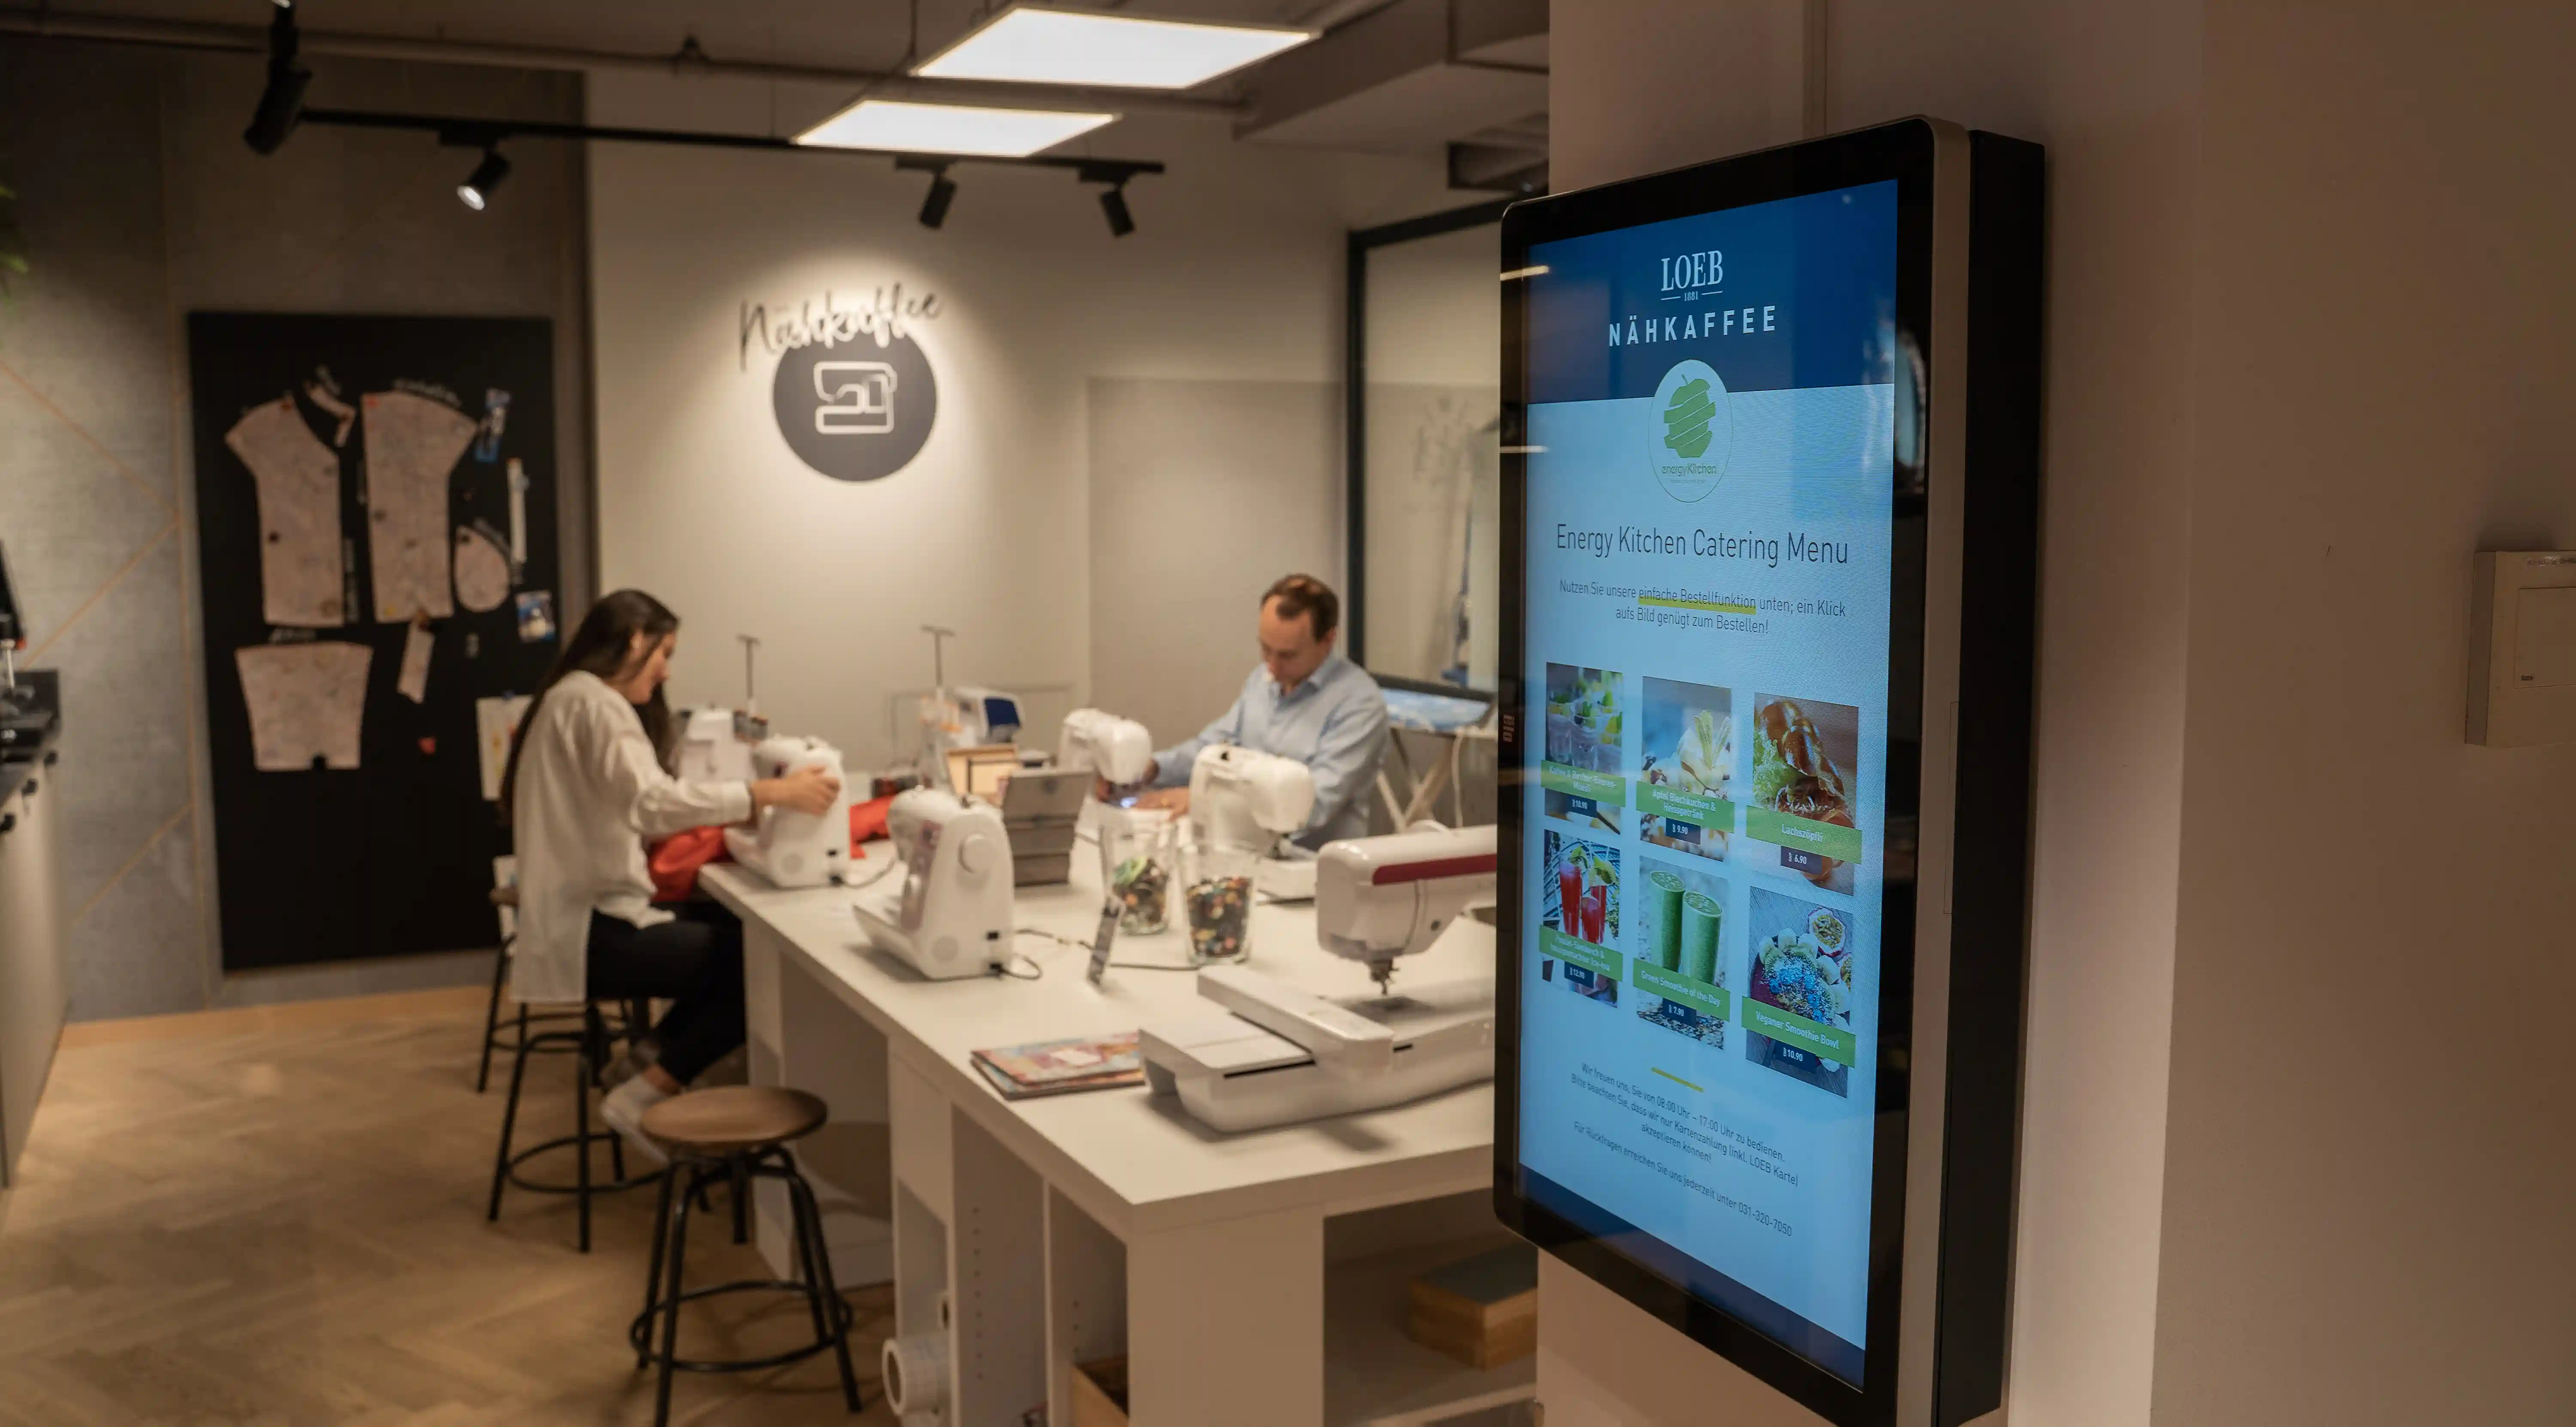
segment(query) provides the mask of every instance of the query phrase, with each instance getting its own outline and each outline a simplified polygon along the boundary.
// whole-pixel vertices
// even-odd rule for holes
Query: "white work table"
[[[1487,1082],[1398,1107],[1262,1131],[1222,1134],[1142,1087],[1007,1102],[971,1064],[972,1050],[1130,1030],[1148,1021],[1213,1012],[1188,971],[1112,968],[1101,988],[1086,982],[1087,950],[1031,934],[1016,939],[1029,980],[991,976],[936,983],[869,947],[839,886],[782,892],[739,867],[714,865],[700,884],[744,920],[753,1078],[810,1090],[831,1102],[834,1123],[801,1152],[830,1220],[835,1267],[844,1284],[895,1280],[899,1334],[933,1332],[940,1293],[953,1296],[952,1391],[943,1427],[1020,1427],[1025,1410],[1046,1402],[1052,1423],[1071,1423],[1070,1365],[1124,1353],[1129,1359],[1131,1420],[1146,1427],[1426,1422],[1467,1406],[1528,1395],[1529,1362],[1478,1373],[1401,1337],[1405,1280],[1495,1232],[1482,1204],[1491,1179],[1492,1090]],[[1321,995],[1369,993],[1366,969],[1318,948],[1312,906],[1259,904],[1252,913],[1252,966]],[[1096,856],[1077,848],[1073,884],[1020,890],[1016,926],[1088,942],[1100,917]],[[1433,948],[1400,964],[1395,988],[1492,972],[1491,929],[1463,919]],[[1186,958],[1177,897],[1173,931],[1117,940],[1115,961],[1180,966]],[[763,1205],[763,1250],[785,1263],[782,1207]],[[871,844],[855,876],[865,880],[893,859],[885,843]]]

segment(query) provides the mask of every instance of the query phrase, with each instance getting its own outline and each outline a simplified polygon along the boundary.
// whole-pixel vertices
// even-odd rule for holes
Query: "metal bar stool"
[[[609,1020],[595,1004],[547,1015],[579,1018],[579,1028],[523,1033],[515,1050],[512,1076],[493,1174],[487,1220],[497,1222],[505,1187],[513,1185],[528,1192],[575,1195],[578,1203],[578,1248],[586,1254],[591,1248],[591,1195],[633,1188],[666,1177],[660,1172],[630,1177],[625,1170],[622,1139],[612,1128],[592,1128],[589,1099],[608,1063],[612,1033]],[[513,1139],[529,1056],[548,1053],[574,1056],[574,1132],[513,1153]],[[571,1183],[532,1180],[521,1174],[521,1166],[531,1158],[568,1147],[575,1149],[576,1177]],[[602,1140],[609,1144],[612,1177],[606,1182],[593,1182],[590,1146]],[[631,1019],[621,1022],[621,1031],[631,1034],[635,1028]]]
[[[668,1424],[674,1371],[741,1372],[783,1366],[831,1349],[835,1354],[848,1411],[864,1409],[847,1342],[855,1315],[836,1289],[817,1202],[787,1146],[819,1129],[829,1117],[825,1103],[808,1093],[777,1087],[732,1086],[688,1092],[654,1106],[642,1117],[642,1130],[672,1152],[673,1160],[662,1186],[644,1308],[628,1329],[638,1368],[659,1363],[655,1427]],[[746,1279],[692,1290],[683,1287],[688,1216],[708,1185],[722,1181],[734,1185],[737,1243],[750,1180],[773,1179],[786,1185],[792,1216],[796,1279]],[[815,1341],[767,1357],[726,1361],[683,1359],[677,1355],[678,1310],[682,1304],[732,1292],[798,1293],[808,1302]]]
[[[496,957],[487,1006],[487,1017],[476,1084],[477,1094],[486,1092],[494,1050],[516,1051],[528,1038],[532,1023],[555,1023],[580,1020],[580,1012],[573,1010],[532,1011],[524,1002],[516,1008],[514,1037],[504,1042],[499,1008],[516,941],[515,934],[504,938]],[[495,909],[516,909],[519,905],[519,889],[515,885],[490,888],[489,898]]]

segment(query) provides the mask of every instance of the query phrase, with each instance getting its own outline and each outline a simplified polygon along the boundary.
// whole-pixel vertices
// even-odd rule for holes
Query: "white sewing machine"
[[[990,688],[943,686],[918,700],[918,716],[924,730],[925,746],[936,753],[959,747],[982,747],[1014,742],[1022,721],[1016,697]]]
[[[1289,839],[1305,828],[1317,796],[1310,768],[1296,760],[1232,745],[1215,745],[1200,751],[1191,770],[1188,820],[1192,841],[1258,849],[1264,856],[1255,873],[1256,889],[1276,900],[1301,901],[1315,896],[1315,858]]]
[[[753,777],[753,742],[744,741],[737,733],[738,715],[731,709],[715,706],[696,706],[673,711],[681,730],[674,775],[683,782],[750,781]]]
[[[780,888],[810,887],[841,879],[850,862],[850,812],[854,796],[838,750],[816,738],[772,737],[750,749],[750,776],[755,779],[776,778],[805,767],[820,767],[838,782],[840,791],[829,808],[819,816],[777,806],[762,809],[752,828],[727,828],[724,841],[734,860],[757,871]]]
[[[982,976],[1008,959],[1013,941],[1013,865],[1007,833],[996,808],[967,803],[942,790],[914,789],[898,796],[889,808],[889,832],[906,867],[900,888],[868,888],[852,897],[853,913],[875,947],[906,962],[929,980]]]
[[[1490,975],[1385,995],[1395,958],[1428,948],[1460,915],[1495,898],[1496,829],[1488,826],[1336,841],[1319,856],[1316,896],[1319,939],[1328,951],[1368,964],[1382,994],[1361,1000],[1330,1000],[1290,987],[1241,966],[1212,967],[1198,974],[1199,994],[1230,1012],[1144,1026],[1139,1047],[1155,1093],[1176,1094],[1195,1117],[1220,1130],[1247,1130],[1390,1106],[1492,1076],[1495,1003]]]
[[[966,802],[948,790],[918,787],[897,794],[890,803],[888,811],[888,833],[898,860],[909,865],[921,830],[929,822],[945,819],[964,809]]]
[[[1090,771],[1113,787],[1131,787],[1144,781],[1153,766],[1153,747],[1149,731],[1140,723],[1094,708],[1081,708],[1069,713],[1063,721],[1057,761],[1061,767]]]

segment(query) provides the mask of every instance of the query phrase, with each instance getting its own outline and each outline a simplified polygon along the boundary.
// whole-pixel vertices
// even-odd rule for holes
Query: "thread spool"
[[[887,1338],[881,1351],[881,1379],[888,1404],[898,1416],[938,1412],[945,1406],[949,1360],[948,1337],[942,1332]]]

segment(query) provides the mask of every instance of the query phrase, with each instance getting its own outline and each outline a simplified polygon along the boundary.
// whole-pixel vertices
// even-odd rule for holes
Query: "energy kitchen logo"
[[[853,482],[874,481],[903,469],[920,451],[935,425],[938,386],[928,360],[911,333],[914,325],[937,318],[942,308],[935,294],[907,295],[900,283],[879,289],[863,304],[847,305],[830,290],[774,314],[765,303],[742,303],[737,358],[744,371],[754,345],[777,359],[771,398],[780,433],[801,461],[830,478]]]
[[[1696,359],[1676,362],[1660,379],[1645,426],[1645,453],[1658,482],[1678,501],[1695,502],[1705,498],[1727,474],[1733,434],[1730,398],[1721,376],[1707,364]],[[1723,250],[1710,249],[1658,258],[1657,310],[1610,320],[1606,343],[1612,348],[1754,336],[1779,330],[1778,305],[1715,308],[1727,277]]]

